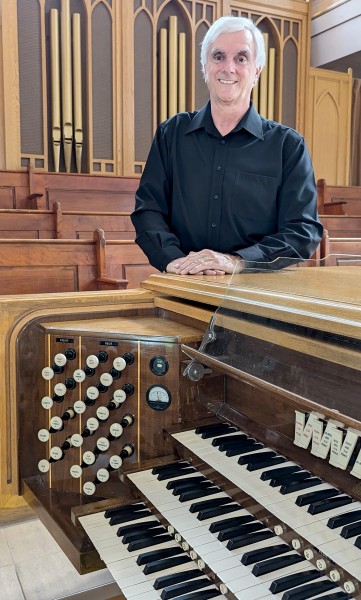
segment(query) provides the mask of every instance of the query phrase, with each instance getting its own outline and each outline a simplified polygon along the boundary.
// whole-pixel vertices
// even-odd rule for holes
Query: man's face
[[[209,48],[207,62],[205,66],[205,78],[210,94],[211,100],[219,104],[248,106],[252,89],[261,71],[260,67],[256,68],[256,49],[252,34],[248,29],[237,32],[220,34]]]

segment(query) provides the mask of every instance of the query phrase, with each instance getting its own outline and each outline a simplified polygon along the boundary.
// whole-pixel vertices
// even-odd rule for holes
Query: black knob
[[[51,427],[49,429],[49,433],[56,433],[62,431],[64,428],[64,423],[61,424],[63,425],[59,428],[55,428]]]
[[[120,422],[123,428],[125,428],[132,425],[134,422],[134,415],[127,413],[122,418],[121,422]]]
[[[96,385],[96,387],[99,391],[101,393],[105,393],[108,389],[108,387],[104,385],[100,382]]]
[[[124,360],[126,361],[127,365],[130,365],[134,363],[134,355],[132,353],[128,352],[126,352],[123,356]]]
[[[51,367],[55,374],[59,374],[63,373],[65,367],[57,365],[54,363]]]
[[[60,396],[55,393],[52,396],[53,401],[57,403],[59,403],[63,402],[64,398],[64,396]]]
[[[95,369],[91,368],[92,367],[85,366],[84,369],[84,373],[89,377],[94,375],[95,373]]]
[[[65,355],[68,360],[72,360],[76,358],[76,351],[72,348],[70,348],[65,351]]]
[[[74,411],[73,407],[69,407],[63,414],[61,417],[62,420],[65,421],[72,419],[76,416],[76,412]]]
[[[68,450],[71,446],[72,448],[71,438],[72,437],[68,437],[63,443],[61,446],[61,450]]]
[[[127,458],[133,455],[134,453],[134,448],[133,444],[129,444],[129,443],[124,445],[119,455],[122,458]]]
[[[113,367],[112,367],[109,372],[115,381],[121,377],[121,372],[116,369]]]
[[[100,363],[103,363],[107,361],[108,360],[108,356],[107,352],[103,351],[100,351],[97,355],[97,357]]]
[[[134,385],[129,383],[125,383],[122,388],[123,390],[127,395],[128,396],[132,395],[134,392]]]
[[[85,427],[81,435],[83,437],[89,437],[93,435],[94,435],[95,431],[94,430],[90,430],[86,427]]]
[[[84,403],[88,406],[93,406],[95,404],[96,400],[94,399],[92,399],[87,396],[85,396],[84,399]]]
[[[76,381],[72,378],[67,378],[65,381],[65,385],[67,389],[71,390],[75,389],[76,385]]]

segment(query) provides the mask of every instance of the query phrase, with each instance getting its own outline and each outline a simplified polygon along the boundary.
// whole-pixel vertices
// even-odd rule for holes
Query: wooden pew
[[[139,184],[139,177],[127,177],[85,174],[36,172],[29,168],[29,192],[33,199],[28,208],[39,209],[52,209],[55,202],[60,202],[63,211],[77,211],[130,212],[134,209],[135,193]]]
[[[17,238],[30,239],[52,239],[56,237],[56,215],[54,211],[46,210],[7,209],[0,209],[0,238],[5,239]],[[91,235],[87,237],[93,237]]]
[[[320,220],[324,226],[324,227],[328,232],[330,238],[342,238],[346,237],[361,238],[361,215],[327,215],[319,215]]]
[[[56,237],[60,239],[64,238],[69,239],[75,238],[80,239],[85,239],[91,237],[93,231],[97,228],[103,229],[108,240],[113,239],[118,239],[135,240],[135,230],[130,218],[130,212],[122,212],[86,211],[81,211],[71,210],[63,211],[60,201],[53,204],[54,217],[56,233]]]
[[[22,209],[29,208],[29,204],[35,201],[35,198],[30,198],[29,179],[28,171],[8,171],[0,170],[0,209]]]
[[[361,237],[331,237],[326,229],[321,242],[321,265],[326,266],[361,266]]]
[[[333,186],[327,185],[325,179],[319,179],[317,182],[318,206],[319,215],[356,215],[361,216],[361,186]]]
[[[146,260],[141,250],[132,242],[124,240],[105,240],[104,232],[98,228],[94,235],[94,239],[83,240],[35,239],[0,239],[0,286],[1,294],[24,294],[96,290],[103,289],[122,289],[129,285],[135,288],[149,274],[155,270],[144,263]]]

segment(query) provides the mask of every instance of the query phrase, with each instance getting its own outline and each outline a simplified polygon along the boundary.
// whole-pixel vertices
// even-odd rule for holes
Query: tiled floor
[[[59,600],[63,598],[81,600],[105,600],[116,597],[120,598],[120,591],[107,569],[86,575],[80,575],[66,557],[58,545],[43,525],[30,509],[0,509],[0,600]]]

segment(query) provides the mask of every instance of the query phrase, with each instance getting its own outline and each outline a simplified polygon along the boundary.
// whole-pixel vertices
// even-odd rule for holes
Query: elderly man
[[[137,235],[136,240],[154,267],[170,273],[215,275],[242,271],[246,268],[276,269],[310,258],[322,238],[322,227],[317,216],[317,197],[312,163],[303,138],[294,130],[259,116],[251,101],[252,88],[257,82],[265,62],[265,53],[262,33],[249,18],[221,17],[210,28],[202,42],[201,63],[211,100],[199,111],[179,113],[158,126],[136,196],[136,204],[132,219]]]

